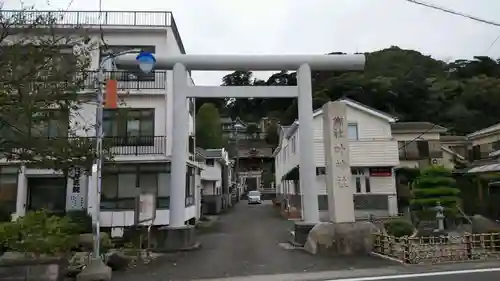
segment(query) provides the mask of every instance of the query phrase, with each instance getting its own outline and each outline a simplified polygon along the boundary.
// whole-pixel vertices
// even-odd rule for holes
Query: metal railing
[[[117,80],[117,88],[124,90],[129,90],[136,89],[134,90],[151,89],[166,89],[166,81],[167,79],[165,71],[156,71],[152,73],[148,74],[141,74],[128,71],[109,71],[105,73],[105,80],[112,78]],[[88,89],[96,89],[96,80],[98,73],[97,71],[86,71],[85,74],[84,86]]]
[[[123,198],[107,198],[101,197],[101,210],[108,211],[114,211],[135,210],[137,202],[136,201],[137,199],[133,197]],[[170,196],[160,196],[156,198],[156,209],[169,209],[170,205]]]
[[[25,23],[27,24],[37,22],[42,18],[44,19],[49,18],[53,20],[55,24],[62,25],[112,25],[135,26],[171,26],[172,24],[173,17],[171,12],[147,11],[65,11],[33,10],[2,10],[0,14],[6,19],[11,19],[15,22]]]
[[[114,211],[134,210],[136,207],[137,201],[136,203],[136,198],[132,197],[126,198],[101,198],[101,210]],[[157,196],[156,199],[156,209],[170,209],[170,196]],[[192,206],[196,204],[194,196],[187,196],[185,199],[185,206],[187,207]]]
[[[108,153],[114,156],[139,155],[164,155],[166,152],[166,136],[126,136],[124,137],[104,137],[104,146]],[[33,138],[32,140],[44,145],[50,146],[69,145],[67,146],[88,145],[89,149],[95,146],[95,137],[47,137],[45,138]],[[13,153],[22,153],[23,149],[21,148],[12,148]],[[6,156],[0,155],[0,158]],[[79,145],[78,142],[82,142]]]
[[[430,263],[434,264],[438,263],[456,261],[468,261],[494,259],[500,258],[500,233],[485,233],[481,234],[466,234],[461,236],[423,237],[396,237],[384,234],[374,234],[374,252],[378,254],[396,259],[407,264],[423,264]]]
[[[148,27],[170,27],[176,40],[179,45],[180,50],[182,54],[186,53],[176,22],[171,11],[166,11],[59,11],[55,10],[51,11],[47,10],[1,10],[0,15],[5,21],[9,21],[15,25],[26,25],[36,23],[42,24],[47,23],[64,26],[125,26]]]
[[[119,155],[123,156],[132,155],[162,155],[166,153],[166,136],[127,136],[125,137],[104,137],[104,145],[112,155],[118,156]]]

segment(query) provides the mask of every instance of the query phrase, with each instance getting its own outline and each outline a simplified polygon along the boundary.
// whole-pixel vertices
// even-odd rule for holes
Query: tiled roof
[[[440,140],[444,142],[457,141],[468,141],[467,137],[465,136],[447,135],[442,135],[441,137],[440,135]]]
[[[392,123],[391,126],[392,131],[414,131],[423,133],[428,131],[429,132],[446,132],[447,128],[428,122],[395,122],[397,123]]]
[[[208,159],[221,159],[222,157],[222,149],[208,149],[206,150],[205,151],[205,158]]]

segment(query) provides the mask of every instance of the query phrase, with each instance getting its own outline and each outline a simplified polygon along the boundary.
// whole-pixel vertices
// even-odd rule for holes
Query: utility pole
[[[237,123],[237,120],[236,120],[233,125],[233,127],[235,131],[235,137],[236,145],[235,143],[236,149],[236,164],[235,171],[237,188],[239,188],[240,182],[240,177],[239,172],[240,168],[239,153],[239,129],[241,125]]]
[[[92,216],[93,222],[93,234],[94,238],[93,251],[93,258],[100,261],[100,207],[102,184],[102,171],[104,160],[103,141],[104,137],[103,126],[104,98],[105,86],[106,82],[105,71],[113,70],[115,66],[115,59],[118,57],[129,54],[134,54],[135,58],[135,62],[144,73],[148,73],[152,71],[155,62],[156,62],[155,58],[151,54],[143,52],[138,49],[132,49],[121,52],[109,54],[100,61],[98,72],[97,81],[97,89],[96,93],[97,97],[96,116],[95,133],[96,131],[96,151],[97,157],[96,162],[92,167],[92,174],[95,175],[96,197],[88,200],[94,200],[93,212]]]

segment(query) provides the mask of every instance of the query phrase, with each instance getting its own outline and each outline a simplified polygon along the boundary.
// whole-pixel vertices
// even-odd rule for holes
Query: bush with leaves
[[[452,174],[450,170],[442,166],[436,165],[432,165],[422,170],[419,177],[413,182],[412,193],[412,198],[410,202],[412,210],[419,220],[434,220],[436,216],[436,212],[435,208],[438,202],[444,207],[444,212],[446,217],[451,218],[455,217],[457,213],[457,206],[459,199],[458,195],[461,191],[455,187],[456,180],[452,178]]]
[[[62,256],[70,252],[70,250],[76,246],[77,242],[77,237],[74,233],[74,225],[69,218],[65,217],[53,216],[44,211],[29,212],[24,216],[19,218],[15,221],[7,222],[0,224],[0,243],[4,245],[9,249],[22,253],[30,257],[40,257],[41,255],[54,256]]]
[[[71,220],[69,221],[73,222],[75,227],[74,232],[79,234],[84,233],[92,233],[92,217],[88,214],[86,210],[76,210],[72,211],[67,211],[66,216]]]
[[[11,214],[5,207],[1,206],[0,207],[0,222],[7,222],[11,221]]]
[[[403,219],[393,219],[395,220],[391,220],[384,223],[384,227],[388,234],[392,236],[399,237],[408,236],[412,235],[415,229],[413,225],[410,221]]]

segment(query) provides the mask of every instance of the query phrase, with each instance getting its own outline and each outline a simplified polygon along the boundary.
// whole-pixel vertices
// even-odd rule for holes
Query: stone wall
[[[43,258],[37,259],[19,258],[19,256],[16,258],[8,259],[4,256],[10,253],[6,253],[0,260],[0,281],[10,281],[14,280],[33,281],[62,281],[64,278],[64,273],[68,263],[68,259],[52,258]]]

